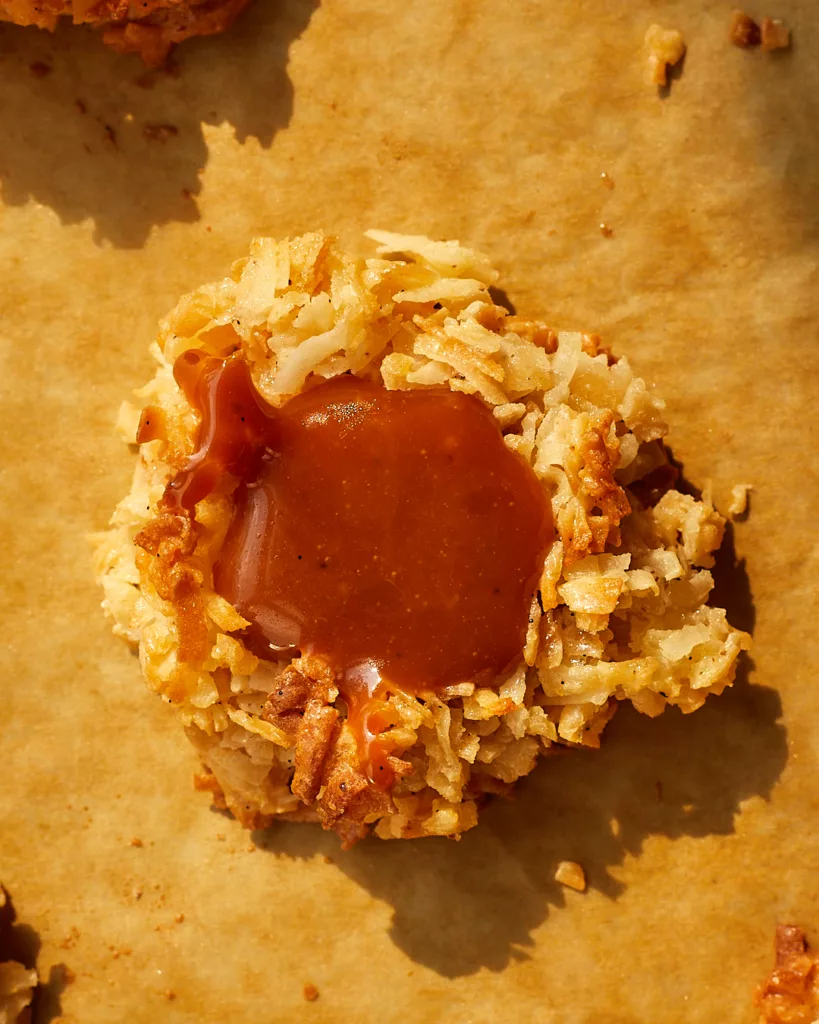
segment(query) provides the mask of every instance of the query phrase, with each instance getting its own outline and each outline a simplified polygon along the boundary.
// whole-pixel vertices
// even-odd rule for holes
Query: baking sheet
[[[754,1021],[750,990],[770,969],[775,922],[798,922],[819,942],[817,807],[816,583],[818,564],[815,390],[819,383],[816,140],[819,38],[810,0],[749,12],[783,17],[795,32],[791,53],[740,52],[727,44],[728,3],[441,0],[259,0],[228,36],[183,46],[174,73],[145,73],[136,59],[110,54],[84,29],[48,34],[0,26],[0,394],[1,688],[0,876],[39,944],[38,968],[52,982],[37,1011],[41,1021],[290,1021],[537,1022],[639,1024]],[[101,527],[128,483],[132,458],[111,431],[119,401],[151,373],[147,349],[158,319],[185,290],[221,274],[255,234],[289,235],[322,226],[352,244],[366,226],[458,238],[491,254],[517,311],[601,334],[667,397],[673,449],[694,486],[710,480],[724,509],[734,482],[754,483],[749,519],[735,525],[718,584],[736,625],[755,630],[755,652],[735,688],[694,715],[647,720],[623,708],[608,729],[602,750],[548,758],[509,802],[496,802],[463,841],[367,842],[343,855],[334,836],[294,823],[253,838],[191,791],[195,762],[169,710],[144,688],[136,659],[112,636],[99,611],[84,534]],[[650,22],[681,29],[689,46],[683,69],[664,97],[642,81],[641,41]],[[585,895],[559,888],[552,877],[559,859],[579,860],[591,884]],[[143,132],[155,125],[174,126],[163,143]],[[319,988],[318,1001],[303,1000],[306,982]],[[65,987],[57,964],[77,975]]]

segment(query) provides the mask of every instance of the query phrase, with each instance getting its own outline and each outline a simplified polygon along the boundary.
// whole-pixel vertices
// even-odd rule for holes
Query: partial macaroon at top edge
[[[149,67],[159,67],[164,64],[173,47],[189,38],[225,32],[252,0],[140,0],[134,3],[127,0],[0,0],[0,21],[8,21],[21,26],[34,26],[54,32],[62,18],[70,18],[74,24],[87,24],[101,31],[104,43],[120,53],[137,53]]]

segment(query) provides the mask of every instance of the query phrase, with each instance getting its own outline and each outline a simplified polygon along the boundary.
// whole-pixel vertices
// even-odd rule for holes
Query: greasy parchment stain
[[[0,876],[37,940],[40,975],[63,963],[77,976],[38,1016],[86,1022],[266,1020],[462,1022],[752,1022],[751,989],[769,970],[774,924],[789,920],[819,936],[816,755],[819,718],[810,670],[817,658],[816,390],[819,379],[819,199],[815,185],[819,39],[809,0],[784,3],[775,12],[793,28],[794,50],[767,56],[727,44],[728,5],[639,1],[631,4],[367,0],[260,0],[226,37],[187,44],[174,74],[143,79],[138,61],[109,54],[84,31],[43,34],[1,26],[0,303],[0,562],[2,570]],[[369,843],[342,855],[333,837],[299,824],[250,837],[190,790],[194,761],[167,708],[145,690],[136,660],[111,636],[99,610],[83,534],[100,527],[127,486],[131,459],[111,430],[119,401],[147,376],[155,323],[181,293],[223,271],[254,234],[290,235],[322,226],[351,244],[368,225],[459,238],[488,252],[517,311],[604,334],[667,399],[673,447],[693,487],[711,480],[723,510],[737,480],[754,484],[752,513],[734,528],[718,573],[719,596],[756,646],[735,688],[688,719],[669,713],[655,722],[621,710],[600,750],[547,758],[510,803],[497,802],[462,842]],[[652,21],[682,30],[688,46],[685,68],[663,98],[642,82],[641,43]],[[553,869],[563,858],[581,862],[590,886],[584,895],[557,886]],[[142,129],[172,123],[178,133],[158,142]],[[53,67],[43,78],[28,71],[38,61]],[[321,994],[306,1004],[308,982]]]

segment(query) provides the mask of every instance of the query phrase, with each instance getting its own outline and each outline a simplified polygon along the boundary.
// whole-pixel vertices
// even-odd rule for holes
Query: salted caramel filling
[[[318,384],[275,409],[254,388],[247,364],[238,356],[222,359],[191,351],[180,356],[173,373],[201,418],[196,451],[166,490],[165,503],[188,511],[214,490],[232,490],[235,510],[214,571],[214,587],[252,624],[242,639],[260,658],[301,654],[321,655],[333,669],[371,779],[384,781],[390,716],[384,697],[397,690],[419,695],[466,681],[489,684],[521,658],[532,598],[553,531],[548,498],[529,465],[507,446],[491,410],[473,396],[444,389],[389,391],[377,383],[343,374]]]

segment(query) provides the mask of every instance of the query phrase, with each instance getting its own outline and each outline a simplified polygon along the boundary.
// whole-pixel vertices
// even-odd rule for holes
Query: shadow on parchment
[[[0,195],[8,207],[35,201],[52,208],[65,225],[93,219],[96,240],[127,248],[140,247],[153,226],[173,221],[192,222],[200,219],[195,196],[200,192],[200,174],[208,158],[202,125],[231,124],[239,141],[254,137],[267,148],[278,130],[289,124],[294,93],[286,70],[290,43],[304,31],[319,0],[280,0],[252,5],[223,36],[188,41],[176,50],[170,70],[148,71],[137,56],[113,54],[91,28],[62,24],[53,36],[36,29],[0,24],[0,134]]]
[[[794,251],[819,242],[819,188],[817,184],[816,167],[819,156],[819,140],[815,128],[819,114],[819,101],[817,65],[813,57],[819,45],[819,32],[814,18],[804,18],[797,31],[792,31],[790,47],[772,52],[742,51],[741,56],[745,84],[744,105],[753,126],[753,149],[748,158],[768,167],[773,182],[779,184],[777,202],[774,208],[778,219],[777,228],[789,241]],[[766,251],[771,241],[763,235],[758,241],[762,251]],[[768,196],[758,196],[758,204],[763,207],[770,204]],[[756,219],[749,219],[749,228],[757,223]]]
[[[5,904],[0,907],[0,962],[15,961],[30,969],[35,969],[41,941],[36,931],[28,925],[18,923],[16,910],[9,894],[4,890]],[[40,979],[32,1000],[30,1017],[21,1016],[20,1021],[31,1019],[31,1024],[49,1024],[62,1013],[61,996],[72,975],[66,964],[57,964],[51,967],[47,980]]]
[[[335,836],[305,825],[285,824],[254,834],[255,845],[276,855],[302,858],[327,855],[341,871],[395,910],[389,936],[409,957],[447,977],[465,976],[485,967],[499,972],[512,960],[526,959],[533,933],[552,909],[564,906],[565,892],[553,879],[559,860],[576,860],[585,868],[588,885],[615,900],[624,887],[609,871],[640,851],[647,836],[696,837],[731,834],[741,803],[752,796],[768,797],[787,760],[787,743],[777,691],[748,682],[751,659],[743,657],[734,686],[689,717],[672,708],[653,721],[624,705],[609,725],[600,750],[557,750],[516,786],[512,800],[496,800],[483,811],[479,825],[456,843],[441,838],[387,843],[369,838],[347,853],[341,852]],[[732,622],[743,629],[753,627],[753,605],[743,562],[737,560],[729,532],[716,571],[721,583],[714,601],[727,605]]]

